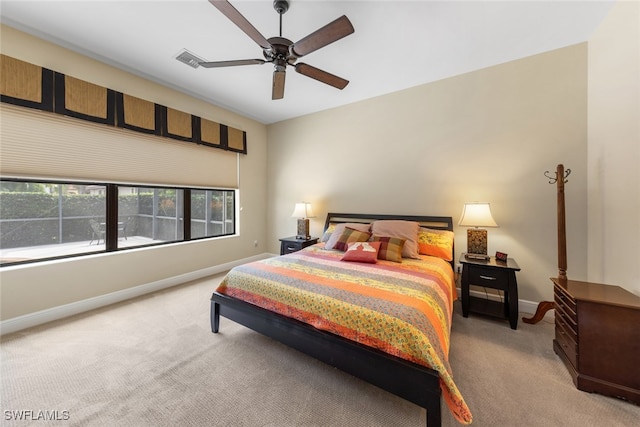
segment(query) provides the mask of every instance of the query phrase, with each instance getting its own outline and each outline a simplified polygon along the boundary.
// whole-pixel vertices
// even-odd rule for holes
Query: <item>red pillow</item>
[[[341,260],[368,263],[377,263],[378,252],[381,244],[380,242],[353,242],[348,244],[348,247]]]

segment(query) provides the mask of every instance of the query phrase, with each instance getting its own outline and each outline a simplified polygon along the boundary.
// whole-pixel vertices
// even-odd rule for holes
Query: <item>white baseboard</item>
[[[537,307],[539,303],[526,300],[519,299],[518,304],[518,309],[520,314],[535,314]],[[494,293],[488,293],[486,294],[483,292],[471,289],[469,294],[481,298],[487,298],[496,301],[500,301],[500,297]],[[543,319],[546,321],[554,322],[555,317],[553,311],[547,311]],[[459,299],[461,296],[461,289],[457,288]]]
[[[143,295],[149,293],[224,272],[238,265],[271,257],[273,254],[266,253],[259,255],[210,267],[149,283],[103,295],[51,308],[5,320],[0,322],[0,335],[7,334],[95,309]]]

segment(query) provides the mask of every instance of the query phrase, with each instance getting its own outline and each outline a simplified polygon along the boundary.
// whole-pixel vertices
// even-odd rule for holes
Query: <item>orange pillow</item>
[[[343,261],[347,261],[369,263],[377,263],[378,252],[381,244],[380,242],[353,242],[348,244],[348,247],[345,253],[341,259]]]
[[[438,257],[446,261],[450,261],[453,260],[453,252],[454,234],[452,231],[421,228],[418,234],[418,245],[419,253],[423,255],[428,255]]]

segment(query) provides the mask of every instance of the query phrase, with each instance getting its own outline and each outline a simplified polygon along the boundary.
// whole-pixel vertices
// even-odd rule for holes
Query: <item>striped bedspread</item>
[[[307,323],[321,329],[438,371],[443,395],[448,406],[458,421],[467,425],[473,418],[454,382],[448,360],[453,302],[456,298],[454,277],[450,264],[438,258],[423,256],[421,260],[405,259],[400,263],[379,260],[377,264],[368,264],[340,261],[343,252],[325,250],[318,244],[288,255],[242,265],[231,270],[218,287],[218,292]]]

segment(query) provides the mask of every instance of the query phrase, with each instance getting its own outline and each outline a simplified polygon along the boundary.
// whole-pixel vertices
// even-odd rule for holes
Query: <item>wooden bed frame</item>
[[[405,360],[327,332],[319,330],[309,325],[228,296],[214,292],[211,298],[211,326],[213,334],[219,331],[219,316],[223,316],[306,354],[422,407],[426,409],[427,427],[441,427],[441,393],[439,375],[437,371]],[[453,230],[452,217],[329,213],[325,223],[325,231],[330,223],[353,222],[369,223],[375,220],[399,219],[419,222],[421,226],[437,229]]]

